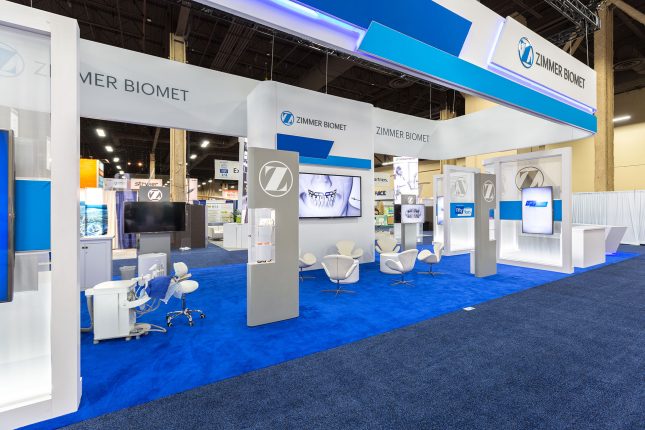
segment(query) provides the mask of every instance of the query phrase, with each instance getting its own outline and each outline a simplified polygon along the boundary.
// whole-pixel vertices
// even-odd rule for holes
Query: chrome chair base
[[[337,288],[335,289],[329,289],[321,290],[321,292],[328,292],[333,293],[337,296],[340,294],[355,294],[356,292],[357,291],[349,290],[341,288],[340,283],[337,283]]]
[[[204,319],[206,316],[201,310],[193,309],[188,309],[186,306],[186,300],[184,295],[182,298],[182,310],[167,313],[166,318],[166,323],[168,327],[172,327],[174,319],[180,316],[185,316],[187,319],[190,327],[194,326],[193,318],[193,314],[198,314],[200,319]]]
[[[399,285],[414,286],[414,283],[411,281],[404,280],[400,280],[390,284],[393,286]]]

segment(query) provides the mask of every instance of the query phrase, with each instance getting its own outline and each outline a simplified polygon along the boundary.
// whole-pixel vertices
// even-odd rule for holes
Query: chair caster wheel
[[[190,328],[191,326],[192,328],[194,324],[191,320],[189,323]]]
[[[168,322],[167,325],[168,327],[172,327],[174,325],[170,322]]]
[[[205,314],[201,314],[200,317],[200,319],[203,319],[207,316]]]
[[[125,340],[127,342],[129,342],[131,339],[131,337],[126,337]]]

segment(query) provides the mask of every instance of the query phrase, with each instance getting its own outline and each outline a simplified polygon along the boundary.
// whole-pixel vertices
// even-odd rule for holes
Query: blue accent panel
[[[500,201],[500,220],[516,220],[520,221],[522,218],[522,201]]]
[[[306,137],[283,134],[277,134],[277,149],[280,150],[298,152],[301,156],[319,158],[324,159],[328,157],[334,142],[333,141]]]
[[[9,133],[6,131],[0,131],[0,302],[4,302],[9,300],[9,236],[9,203],[8,199],[9,183],[9,150],[8,146],[9,142]]]
[[[368,159],[355,158],[334,156],[330,156],[324,159],[320,158],[300,156],[300,164],[310,164],[352,168],[363,169],[371,169],[372,165],[372,160]]]
[[[484,69],[423,43],[392,29],[374,22],[370,27],[359,48],[360,51],[415,70],[472,91],[505,101],[510,104],[575,126],[595,133],[597,129],[596,117]]]
[[[515,220],[519,221],[522,220],[522,201],[500,201],[500,220]],[[562,221],[562,200],[553,200],[553,211],[554,221],[558,222]]]
[[[562,201],[560,200],[555,200],[553,201],[554,221],[561,222],[562,220]]]
[[[48,181],[26,180],[17,180],[15,183],[15,247],[16,251],[25,251],[48,250],[51,248],[50,238],[51,234],[51,183]]]
[[[474,213],[475,203],[450,203],[450,218],[474,218],[475,214]]]
[[[347,22],[366,29],[375,21],[452,55],[458,56],[464,44],[472,23],[459,15],[430,0],[406,0],[402,2],[395,2],[391,0],[299,0],[299,3],[310,6],[324,13],[341,19]]]

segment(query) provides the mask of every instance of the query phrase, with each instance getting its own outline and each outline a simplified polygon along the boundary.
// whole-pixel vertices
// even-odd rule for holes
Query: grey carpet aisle
[[[471,312],[460,311],[371,338],[104,416],[69,427],[75,429],[355,429],[405,428],[449,429],[645,429],[645,255],[479,305]]]

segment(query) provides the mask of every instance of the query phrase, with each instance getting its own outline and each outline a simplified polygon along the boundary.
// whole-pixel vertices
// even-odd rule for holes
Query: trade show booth
[[[302,37],[348,55],[497,102],[500,106],[449,120],[437,121],[379,109],[369,104],[271,81],[259,81],[79,39],[76,21],[1,0],[0,36],[16,46],[30,72],[0,82],[0,130],[13,130],[15,173],[15,227],[5,229],[15,237],[13,278],[0,293],[0,429],[13,428],[62,416],[54,425],[64,425],[337,346],[572,274],[577,260],[583,268],[601,262],[597,253],[598,231],[580,228],[582,250],[572,247],[571,149],[558,149],[487,159],[482,170],[450,165],[434,181],[434,243],[423,243],[425,206],[419,197],[418,160],[442,160],[568,141],[595,133],[595,72],[508,17],[497,16],[476,1],[442,1],[447,20],[457,26],[445,37],[426,39],[436,30],[429,22],[423,36],[414,37],[371,19],[358,23],[335,6],[316,1],[288,2],[212,0],[205,3]],[[161,184],[109,197],[99,191],[99,177],[80,193],[79,119],[83,117],[218,134],[240,138],[238,201],[207,200],[194,217],[184,202],[172,202]],[[193,270],[172,257],[170,234],[183,231],[193,218],[202,239],[223,237],[224,248],[248,249],[248,262]],[[517,67],[501,50],[510,49],[517,63],[517,33],[522,30],[571,69],[588,78],[585,91]],[[398,203],[402,232],[376,244],[374,153],[394,156],[411,166],[392,169],[392,192],[385,220],[388,225]],[[111,259],[113,235],[121,242],[126,234],[139,234],[139,254],[149,254],[136,273],[105,271],[106,280],[79,280],[80,266]],[[168,383],[155,372],[137,372],[152,353],[169,372]],[[80,335],[81,315],[90,321],[100,314],[101,322]],[[156,89],[154,95],[127,90],[136,81]],[[161,305],[175,296],[182,310],[166,313]],[[80,307],[83,290],[99,304]],[[516,284],[500,286],[487,279],[521,279]],[[96,394],[107,384],[114,384],[111,397]],[[51,75],[38,73],[37,64],[51,64]],[[474,277],[465,254],[475,252]],[[414,282],[429,288],[395,289]],[[316,279],[306,281],[303,272],[312,270]],[[1,174],[9,178],[8,163],[3,162]],[[145,336],[157,323],[161,333]],[[430,269],[425,275],[414,270],[420,265]],[[128,344],[118,339],[144,336]],[[6,219],[13,213],[0,202]],[[99,165],[87,163],[93,175]],[[162,293],[152,291],[163,280]],[[499,269],[507,278],[495,278]]]

